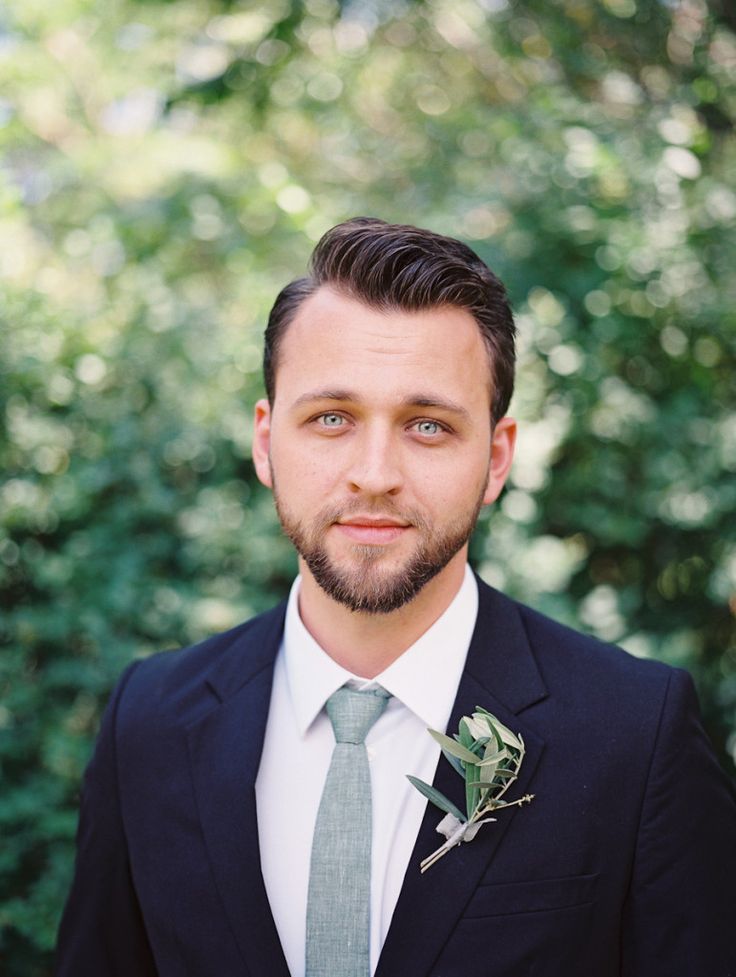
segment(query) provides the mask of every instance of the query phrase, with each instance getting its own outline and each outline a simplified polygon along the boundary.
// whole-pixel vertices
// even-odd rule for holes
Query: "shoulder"
[[[720,768],[703,727],[693,680],[686,671],[655,660],[638,658],[625,651],[561,624],[480,583],[479,625],[492,652],[488,688],[493,690],[499,680],[509,701],[525,709],[527,725],[545,740],[548,755],[561,767],[572,743],[578,756],[596,757],[596,767],[611,790],[638,777],[643,793],[645,780],[655,793],[678,791],[685,776],[708,796],[718,796],[717,805],[733,819],[734,787]],[[518,696],[518,674],[531,693]]]
[[[638,708],[646,702],[649,714],[657,701],[661,704],[669,691],[680,690],[687,698],[692,692],[692,681],[685,671],[655,660],[636,657],[618,646],[606,643],[558,622],[486,585],[481,581],[479,587],[481,597],[479,615],[485,615],[487,620],[512,622],[507,626],[528,649],[546,688],[563,702],[571,705],[583,702],[594,708],[599,704],[605,713],[616,704],[626,711]]]
[[[178,723],[194,721],[213,697],[224,699],[263,670],[272,668],[281,640],[285,610],[285,602],[229,630],[182,649],[160,652],[147,658],[134,661],[122,675],[113,692],[111,704],[122,720],[132,715],[139,724],[147,715],[165,722],[168,716]]]

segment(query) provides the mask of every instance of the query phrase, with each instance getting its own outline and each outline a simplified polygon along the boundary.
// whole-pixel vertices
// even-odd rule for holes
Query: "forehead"
[[[467,310],[452,306],[442,306],[414,312],[392,309],[384,311],[372,308],[355,299],[323,286],[303,302],[281,340],[277,359],[276,395],[287,386],[291,389],[315,384],[358,386],[369,392],[374,389],[405,394],[407,386],[417,385],[462,394],[471,400],[479,398],[489,406],[491,384],[489,354],[477,323]]]

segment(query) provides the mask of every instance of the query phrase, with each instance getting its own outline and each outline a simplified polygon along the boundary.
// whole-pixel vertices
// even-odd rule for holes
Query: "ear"
[[[500,494],[507,479],[513,459],[517,432],[517,425],[515,420],[509,417],[505,417],[496,423],[492,433],[488,483],[483,499],[483,504],[489,504],[495,501]]]
[[[268,400],[264,398],[257,401],[254,412],[254,429],[252,453],[256,473],[261,483],[268,487],[273,489],[270,460],[270,445],[271,409]]]

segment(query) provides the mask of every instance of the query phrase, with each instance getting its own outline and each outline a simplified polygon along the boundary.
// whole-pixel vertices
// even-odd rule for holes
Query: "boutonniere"
[[[483,824],[498,820],[488,815],[503,808],[529,803],[533,798],[531,793],[512,801],[503,800],[504,795],[517,778],[525,753],[524,743],[521,735],[516,735],[485,709],[476,706],[476,712],[460,720],[458,733],[451,737],[432,729],[427,730],[439,744],[445,757],[460,776],[464,777],[466,792],[466,810],[465,814],[437,789],[415,777],[408,775],[410,782],[432,803],[446,813],[435,830],[446,837],[445,843],[420,863],[422,874],[456,845],[473,840]]]

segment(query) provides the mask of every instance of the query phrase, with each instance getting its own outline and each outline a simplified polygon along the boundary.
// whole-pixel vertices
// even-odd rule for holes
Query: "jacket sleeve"
[[[622,977],[651,977],[656,974],[671,977],[736,977],[736,940],[733,933],[736,916],[736,800],[733,784],[718,765],[700,722],[696,696],[690,676],[674,669],[669,680],[642,805],[629,892],[624,909],[622,932]]]
[[[54,977],[156,977],[157,973],[131,875],[125,833],[121,817],[117,782],[115,730],[117,708],[131,674],[136,667],[136,662],[122,675],[106,709],[94,754],[85,774],[77,839],[77,854],[74,879],[59,929]]]

